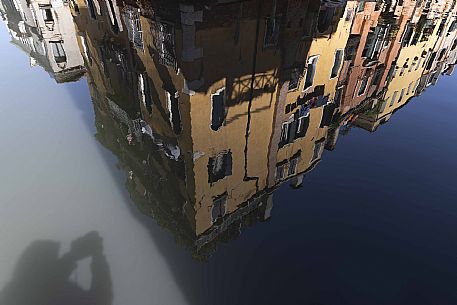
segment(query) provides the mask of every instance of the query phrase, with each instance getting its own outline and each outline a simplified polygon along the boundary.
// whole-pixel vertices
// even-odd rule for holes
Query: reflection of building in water
[[[119,9],[122,28],[111,30],[112,23],[106,21],[110,8],[101,3],[92,15],[84,3],[76,3],[79,9],[73,12],[80,34],[81,49],[87,62],[89,80],[96,109],[100,136],[113,138],[104,144],[112,147],[125,162],[127,170],[132,172],[130,181],[132,193],[144,195],[145,209],[149,209],[156,201],[158,208],[185,215],[193,232],[203,241],[209,241],[226,229],[235,228],[249,216],[260,212],[262,218],[268,217],[271,201],[267,192],[268,160],[277,95],[277,85],[285,47],[279,44],[280,23],[277,16],[286,12],[287,7],[264,2],[260,4],[253,2],[211,7],[211,15],[204,8],[182,5],[171,13],[167,12],[155,18],[162,11],[126,5]],[[296,50],[302,50],[309,42],[297,43],[301,38],[291,39]],[[121,133],[113,137],[114,132],[102,132],[110,125]],[[295,53],[291,59],[291,64],[295,64]]]
[[[22,0],[2,0],[0,3],[0,11],[10,33],[13,43],[17,45],[29,55],[31,60],[31,65],[39,64],[55,78],[57,82],[62,82],[76,80],[84,73],[83,62],[80,51],[77,44],[74,23],[71,16],[69,4],[65,1],[35,0],[28,1]]]
[[[77,65],[73,59],[83,58],[96,116],[97,138],[119,158],[119,167],[128,177],[126,186],[138,207],[173,232],[180,241],[194,249],[210,249],[219,241],[237,236],[245,225],[269,219],[272,207],[272,191],[287,181],[294,188],[300,187],[304,176],[321,160],[324,148],[334,150],[341,128],[345,133],[353,124],[372,131],[411,97],[417,94],[442,72],[451,73],[457,56],[454,6],[444,0],[436,3],[407,0],[390,2],[376,1],[258,0],[242,1],[197,1],[193,5],[176,1],[133,2],[86,0],[71,1],[71,17],[55,18],[70,13],[69,6],[64,2],[61,7],[52,2],[51,8],[37,1],[27,6],[27,13],[20,13],[14,1],[6,8],[4,0],[2,10],[14,38],[32,37],[28,52],[42,55],[44,63],[53,59],[55,70],[65,61],[64,72]],[[52,41],[63,40],[64,53],[55,45],[55,52],[48,52]],[[41,22],[35,22],[33,13],[40,10]],[[73,20],[78,32],[63,29],[73,29]],[[74,52],[76,45],[80,53]]]
[[[388,3],[369,1],[362,1],[358,3],[350,37],[347,44],[344,70],[340,77],[340,81],[344,86],[344,91],[341,112],[343,113],[372,99],[376,100],[384,88],[389,71],[395,63],[398,52],[401,47],[399,40],[405,29],[407,24],[414,19],[416,1],[403,1]]]
[[[371,129],[384,117],[400,106],[398,102],[380,111],[381,107],[394,91],[423,75],[425,60],[414,59],[415,54],[436,48],[437,37],[455,32],[450,24],[438,32],[440,21],[433,21],[436,29],[432,32],[422,4],[411,1],[393,3],[349,1],[345,3],[334,1],[257,1],[212,3],[189,5],[176,2],[130,3],[89,0],[72,2],[72,13],[77,26],[80,49],[86,63],[88,80],[95,107],[98,139],[118,156],[121,168],[128,176],[127,187],[138,206],[162,225],[175,232],[180,241],[194,247],[210,248],[214,240],[223,240],[238,234],[243,226],[269,218],[272,206],[272,191],[287,180],[299,188],[305,173],[313,169],[321,158],[324,148],[331,150],[335,147],[340,125],[345,125],[356,118],[356,124]],[[404,101],[415,92],[412,86],[400,100]],[[445,38],[442,43],[452,49],[453,39]],[[439,59],[448,62],[448,54]],[[415,63],[402,69],[406,62]]]
[[[270,186],[288,179],[293,179],[292,184],[296,187],[300,186],[304,173],[312,169],[319,162],[325,145],[328,129],[333,119],[340,102],[341,90],[338,86],[338,80],[344,57],[344,49],[349,36],[356,2],[350,0],[345,6],[341,4],[325,2],[320,5],[315,24],[316,32],[308,29],[306,38],[310,44],[308,54],[302,54],[305,60],[299,73],[293,74],[289,82],[284,84],[278,101],[274,133],[270,150],[275,162],[275,170],[270,170]]]
[[[436,82],[440,73],[447,67],[446,63],[453,51],[452,47],[457,40],[454,22],[455,18],[454,7],[444,6],[450,9],[442,11],[441,15],[436,10],[433,15],[435,19],[427,19],[427,11],[423,9],[421,17],[410,20],[398,40],[401,45],[395,65],[392,66],[388,74],[383,94],[380,98],[367,105],[367,110],[365,114],[358,117],[356,124],[366,129],[373,131],[381,124],[387,121],[395,110],[399,109],[404,105],[413,97],[418,94],[427,86]]]

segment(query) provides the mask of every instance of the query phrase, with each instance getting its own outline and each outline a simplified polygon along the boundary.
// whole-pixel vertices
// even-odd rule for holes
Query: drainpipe
[[[243,181],[247,181],[254,180],[256,181],[256,191],[258,191],[258,185],[259,177],[252,177],[248,176],[248,144],[251,122],[251,112],[252,104],[254,96],[254,88],[256,69],[256,63],[257,59],[259,34],[260,29],[261,9],[261,4],[262,0],[257,0],[257,15],[256,26],[255,41],[254,45],[253,54],[252,68],[250,89],[249,96],[248,108],[247,113],[247,121],[245,133],[244,163],[244,168],[245,172]]]

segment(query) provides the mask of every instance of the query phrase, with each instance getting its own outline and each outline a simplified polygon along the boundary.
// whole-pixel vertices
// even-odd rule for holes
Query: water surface
[[[0,305],[47,304],[455,304],[457,275],[456,142],[457,138],[455,74],[457,35],[453,3],[403,3],[291,1],[201,2],[106,3],[75,1],[68,3],[42,3],[2,0],[0,8],[5,26],[0,29],[0,127],[1,133],[0,210]]]

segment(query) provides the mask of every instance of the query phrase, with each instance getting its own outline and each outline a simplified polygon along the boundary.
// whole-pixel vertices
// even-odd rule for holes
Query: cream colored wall
[[[325,86],[324,92],[324,96],[328,96],[331,102],[334,98],[340,73],[343,66],[344,58],[344,53],[339,72],[336,77],[331,78],[331,72],[334,64],[336,51],[345,49],[350,32],[351,34],[352,19],[346,20],[347,14],[355,9],[357,1],[348,1],[343,15],[340,19],[335,30],[332,34],[314,38],[310,47],[305,65],[312,56],[319,56],[316,66],[316,70],[312,86],[303,92],[303,89],[306,76],[306,68],[299,85],[299,89],[288,93],[286,100],[286,104],[296,101],[299,96],[312,92],[316,86]],[[310,109],[309,125],[305,136],[287,144],[278,150],[276,159],[278,163],[284,160],[289,159],[299,151],[302,151],[297,166],[296,173],[305,172],[311,165],[315,142],[327,137],[328,127],[320,128],[324,107]],[[286,179],[287,165],[284,178]]]
[[[314,56],[319,56],[316,67],[316,71],[313,84],[306,92],[312,92],[316,86],[325,85],[324,95],[329,95],[329,100],[333,100],[340,72],[343,64],[344,54],[340,69],[336,77],[331,78],[331,71],[334,64],[336,51],[345,49],[351,30],[352,20],[346,21],[345,18],[348,11],[354,9],[357,1],[348,1],[345,12],[339,21],[335,32],[328,36],[315,38],[312,43],[309,52],[308,59]],[[303,88],[305,76],[303,77],[300,88]],[[306,70],[304,74],[306,75]]]
[[[336,30],[331,34],[314,38],[311,44],[305,63],[305,69],[297,90],[289,92],[287,97],[286,104],[296,101],[298,97],[302,96],[306,93],[313,92],[314,88],[317,86],[325,85],[324,95],[329,95],[329,100],[333,100],[340,72],[344,62],[344,53],[340,69],[337,76],[333,78],[330,77],[334,63],[336,51],[340,49],[344,51],[349,36],[351,32],[351,28],[353,19],[346,21],[346,15],[355,10],[357,1],[348,1],[343,15],[338,22]],[[315,56],[319,56],[316,66],[316,70],[312,86],[303,91],[305,79],[306,79],[306,67],[308,60]]]
[[[305,136],[296,140],[292,143],[286,145],[278,151],[277,160],[279,162],[290,158],[299,151],[301,151],[300,157],[297,165],[296,172],[297,173],[305,172],[315,161],[312,160],[315,142],[327,137],[328,127],[321,128],[320,125],[323,114],[323,107],[319,108],[314,108],[310,110],[309,124]],[[288,166],[285,170],[285,179],[287,179],[287,172]],[[322,149],[320,153],[322,154]]]
[[[197,235],[212,226],[211,213],[213,198],[226,192],[228,195],[226,209],[226,213],[230,213],[236,210],[238,206],[253,196],[257,191],[255,181],[244,181],[245,171],[245,157],[244,153],[245,145],[245,134],[247,122],[247,102],[227,108],[229,109],[225,120],[231,122],[214,132],[210,127],[211,110],[210,103],[212,93],[223,86],[223,81],[213,85],[208,94],[192,96],[191,101],[192,135],[194,153],[204,153],[194,163],[196,206],[197,214],[196,218],[197,226]],[[250,131],[248,140],[247,173],[249,177],[258,177],[258,188],[262,191],[266,186],[268,155],[268,151],[272,130],[272,122],[274,107],[270,100],[270,94],[265,94],[253,100]],[[209,158],[213,157],[222,152],[231,150],[232,156],[232,174],[212,184],[208,183],[208,167]]]
[[[76,31],[69,4],[62,1],[37,0],[31,1],[30,6],[35,12],[34,16],[43,36],[48,59],[53,72],[59,72],[71,68],[81,66],[84,64],[78,45],[76,37]],[[58,41],[63,40],[63,45],[67,58],[65,67],[58,66],[54,59],[53,53],[49,41]],[[54,26],[52,30],[48,29],[45,24],[39,5],[51,5],[54,19]]]
[[[232,213],[243,203],[267,186],[269,146],[273,129],[273,116],[275,108],[277,77],[276,67],[280,66],[280,52],[274,48],[263,48],[263,24],[261,24],[259,43],[257,51],[257,58],[254,90],[262,90],[266,82],[273,88],[272,92],[265,91],[253,99],[251,110],[251,122],[248,140],[247,152],[247,177],[254,177],[258,180],[245,180],[245,136],[248,117],[248,95],[251,78],[253,43],[252,39],[255,35],[255,20],[246,20],[241,23],[241,34],[239,44],[235,45],[233,41],[233,28],[213,28],[196,33],[196,46],[203,49],[204,56],[202,60],[203,74],[205,85],[209,85],[207,92],[196,90],[195,94],[189,96],[190,122],[190,127],[192,146],[192,153],[197,156],[193,164],[193,172],[195,184],[196,235],[201,234],[213,225],[211,212],[214,198],[226,192],[228,196],[226,206],[226,214]],[[234,83],[231,96],[227,97],[228,102],[241,94],[247,94],[242,102],[227,107],[225,123],[218,131],[211,130],[211,95],[220,89],[226,87],[229,80]],[[208,164],[209,158],[230,150],[232,154],[232,174],[212,184],[208,183]]]
[[[417,70],[415,66],[410,73],[409,71],[409,67],[404,70],[404,74],[400,75],[402,68],[407,60],[410,66],[413,62],[415,56],[420,57],[423,51],[427,52],[431,49],[433,49],[438,38],[437,33],[440,21],[438,21],[432,34],[427,41],[419,42],[415,45],[406,46],[400,50],[396,65],[398,68],[395,75],[387,85],[387,89],[382,102],[387,101],[386,106],[383,111],[381,111],[377,114],[377,118],[381,119],[406,103],[408,99],[414,96],[415,83],[420,79],[424,70],[428,57],[422,60]],[[397,91],[396,101],[391,107],[390,105],[391,99],[395,91]],[[399,99],[402,89],[405,89],[405,94],[400,102]],[[412,88],[410,94],[407,94],[407,90],[410,83],[412,83]]]

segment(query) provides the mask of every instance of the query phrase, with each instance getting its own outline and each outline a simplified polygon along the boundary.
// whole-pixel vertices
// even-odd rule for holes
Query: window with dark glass
[[[62,41],[59,41],[55,42],[50,42],[51,47],[54,58],[56,62],[57,63],[61,63],[66,62],[66,54],[63,46],[63,42]]]
[[[208,179],[209,183],[213,183],[218,181],[228,176],[232,175],[232,155],[231,151],[227,151],[229,152],[224,152],[220,153],[214,157],[209,158],[208,165]]]
[[[279,37],[280,29],[280,16],[275,16],[277,17],[267,17],[265,23],[265,32],[264,43],[264,47],[273,46],[277,45]]]
[[[173,24],[162,22],[156,21],[152,23],[151,28],[153,33],[153,37],[154,45],[156,49],[159,54],[159,62],[164,65],[170,66],[176,68],[177,62],[176,64],[175,43],[175,35],[174,28]]]
[[[181,119],[179,101],[179,95],[177,92],[171,93],[172,92],[167,92],[168,104],[169,117],[170,123],[175,134],[180,134],[182,130]]]
[[[93,0],[86,0],[86,4],[89,10],[89,13],[92,19],[96,19],[96,13],[95,6]]]
[[[325,143],[325,139],[317,141],[314,144],[313,152],[313,156],[312,157],[311,162],[313,162],[319,158],[323,147]]]
[[[399,102],[403,99],[405,91],[404,87],[401,91],[398,102]]]
[[[357,12],[362,12],[364,9],[365,4],[365,0],[361,0],[358,5],[357,10]]]
[[[301,77],[301,69],[297,68],[294,68],[291,73],[288,89],[289,91],[298,89]]]
[[[389,105],[390,107],[393,106],[396,100],[397,94],[398,96],[398,91],[395,91],[393,94],[393,95],[391,99],[390,105]]]
[[[278,181],[283,179],[284,177],[284,166],[285,168],[284,164],[278,164],[276,168],[276,180]]]
[[[212,94],[211,99],[212,106],[211,119],[211,129],[215,131],[219,130],[219,129],[223,124],[225,120],[225,114],[226,116],[225,107],[225,88],[223,88],[219,90],[214,94]]]
[[[367,89],[368,77],[366,76],[364,77],[363,77],[362,81],[361,81],[357,95],[359,96],[365,93],[366,87]]]
[[[426,66],[426,70],[429,70],[432,66],[434,61],[437,54],[436,52],[433,52],[429,58]]]
[[[310,58],[309,58],[306,70],[306,74],[304,86],[304,91],[313,85],[313,83],[316,70],[317,60],[318,62],[318,56],[314,56]]]
[[[330,7],[324,6],[319,12],[317,29],[320,33],[324,33],[325,32],[330,28],[335,11],[335,7]]]
[[[213,200],[213,204],[211,212],[212,218],[212,222],[216,222],[216,221],[224,216],[226,212],[227,194],[228,193],[224,193],[223,195],[217,197]]]
[[[304,105],[300,105],[300,108],[298,112],[298,120],[296,132],[296,138],[304,136],[308,128],[309,124],[309,114],[310,108]]]
[[[457,40],[456,38],[453,42],[452,47],[451,45],[451,50],[454,50],[457,46]]]
[[[144,49],[143,33],[142,26],[140,18],[140,9],[128,6],[123,9],[123,13],[125,24],[127,31],[129,39],[135,48],[142,50]],[[112,24],[113,30],[115,33],[117,26],[117,22],[116,24]]]
[[[408,72],[411,72],[414,67],[417,66],[417,63],[419,59],[419,57],[415,56],[417,57],[414,57],[413,61],[408,70]]]
[[[41,7],[41,10],[43,18],[45,22],[50,22],[54,21],[54,20],[51,8],[50,6],[43,6],[45,7]]]
[[[294,175],[296,173],[296,169],[298,162],[298,157],[298,156],[291,159],[290,160],[288,170],[288,176]]]
[[[287,122],[282,124],[280,139],[280,142],[288,142],[289,136],[289,130],[290,124]]]
[[[335,112],[336,106],[334,103],[329,103],[324,106],[322,118],[321,119],[320,128],[327,127],[332,123],[333,117]]]
[[[335,105],[339,106],[341,103],[342,96],[343,90],[343,88],[345,87],[341,86],[337,88],[335,93],[334,100]]]
[[[388,74],[386,80],[387,83],[391,81],[394,76],[395,71],[396,67],[395,62],[393,62],[388,72]]]
[[[372,85],[377,85],[379,84],[384,71],[384,67],[378,67],[376,70],[372,80]]]
[[[342,63],[343,55],[343,50],[337,50],[335,54],[335,57],[333,66],[330,77],[333,78],[337,76]]]

